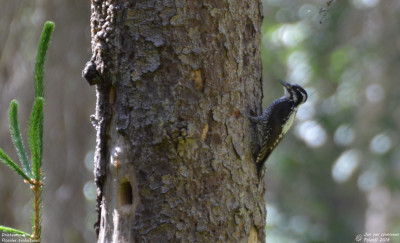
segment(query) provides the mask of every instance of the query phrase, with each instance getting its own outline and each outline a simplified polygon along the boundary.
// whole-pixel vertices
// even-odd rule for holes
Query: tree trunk
[[[98,242],[264,242],[265,215],[264,188],[258,181],[251,145],[254,140],[254,133],[245,114],[261,112],[261,65],[260,50],[261,4],[259,0],[239,1],[224,0],[214,1],[181,0],[171,1],[142,1],[92,0],[92,58],[85,67],[83,74],[90,84],[97,84],[97,107],[93,122],[97,129],[97,145],[95,163],[95,178],[98,189]]]

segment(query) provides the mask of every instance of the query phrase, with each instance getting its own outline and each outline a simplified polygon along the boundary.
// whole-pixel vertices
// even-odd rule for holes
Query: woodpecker
[[[255,126],[259,141],[259,148],[256,159],[256,163],[259,179],[261,179],[264,165],[271,153],[279,143],[291,127],[299,107],[304,103],[305,103],[308,97],[307,93],[299,84],[291,84],[282,80],[279,80],[284,87],[285,92],[284,96],[276,100],[258,117],[249,117]]]

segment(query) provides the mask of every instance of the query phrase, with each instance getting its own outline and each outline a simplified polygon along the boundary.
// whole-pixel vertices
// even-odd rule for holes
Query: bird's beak
[[[292,85],[289,83],[282,80],[279,80],[279,81],[285,88],[287,90],[291,89]]]

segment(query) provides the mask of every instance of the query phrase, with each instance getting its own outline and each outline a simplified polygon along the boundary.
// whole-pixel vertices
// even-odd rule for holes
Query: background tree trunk
[[[259,186],[251,148],[253,133],[245,114],[261,112],[261,78],[260,33],[262,10],[260,1],[200,1],[192,0],[180,1],[118,1],[92,0],[92,59],[87,64],[83,73],[86,79],[97,87],[97,108],[93,122],[97,128],[97,146],[95,162],[95,178],[98,189],[99,217],[98,242],[168,242],[172,241],[223,242],[264,242],[265,215],[264,186]]]

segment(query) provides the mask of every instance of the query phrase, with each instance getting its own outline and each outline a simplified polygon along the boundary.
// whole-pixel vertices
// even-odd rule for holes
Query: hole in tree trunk
[[[118,190],[118,203],[119,207],[132,204],[132,188],[130,183],[129,180],[125,179],[120,182]]]

